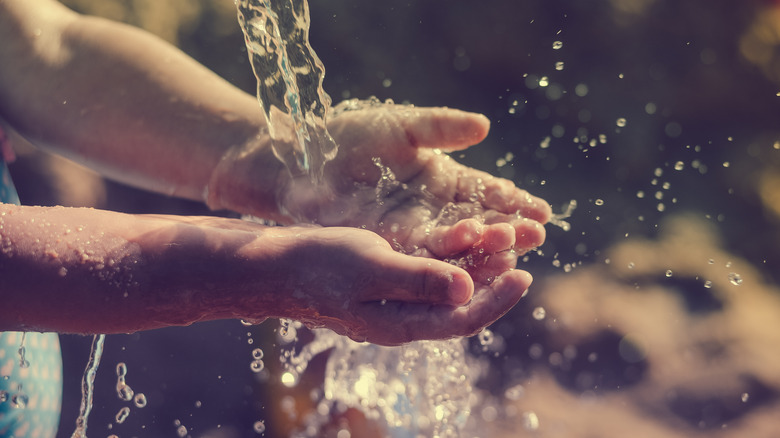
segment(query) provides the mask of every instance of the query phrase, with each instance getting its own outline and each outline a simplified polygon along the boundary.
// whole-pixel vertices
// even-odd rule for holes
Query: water
[[[384,424],[393,436],[417,435],[451,437],[459,436],[471,411],[471,388],[475,378],[468,364],[463,340],[417,342],[396,349],[357,343],[326,330],[315,330],[315,339],[298,352],[288,351],[282,356],[286,369],[281,382],[286,386],[294,386],[312,358],[331,348],[320,406],[308,421],[307,431],[317,431],[319,426],[329,421],[329,413],[340,407],[358,408],[370,419]],[[244,33],[250,60],[258,82],[257,95],[267,122],[276,157],[283,162],[293,176],[307,175],[315,183],[321,182],[323,166],[337,154],[338,148],[326,130],[326,118],[331,101],[321,87],[325,69],[308,42],[309,12],[306,0],[243,0],[236,2],[239,22]],[[393,172],[376,157],[373,162],[382,172],[376,187],[377,203],[398,183]],[[282,341],[290,344],[296,337],[296,323],[282,319],[279,333]],[[375,99],[367,101],[350,100],[339,106],[334,113],[382,104]],[[259,373],[263,368],[262,356],[255,355],[249,369]],[[491,331],[484,331],[481,339],[492,337]]]
[[[456,437],[460,435],[469,417],[475,400],[472,396],[473,386],[478,376],[477,370],[466,351],[466,339],[456,339],[441,341],[418,341],[399,347],[386,347],[356,342],[327,330],[313,330],[315,339],[298,350],[290,349],[283,362],[287,371],[295,379],[304,372],[311,359],[324,351],[331,350],[326,369],[324,386],[316,411],[306,419],[306,427],[296,436],[319,437],[320,427],[330,421],[330,414],[339,413],[347,407],[360,410],[367,418],[384,426],[391,437],[425,436]],[[485,337],[492,336],[488,330]]]
[[[76,421],[76,428],[70,438],[86,438],[86,434],[88,418],[92,408],[94,391],[94,382],[97,371],[102,355],[105,338],[105,334],[93,335],[93,338],[90,355],[82,380],[82,397],[79,416]]]
[[[553,214],[549,222],[551,224],[559,227],[565,231],[570,231],[571,227],[570,223],[564,219],[570,218],[577,206],[577,200],[571,200],[564,208],[561,213]]]
[[[309,43],[309,7],[305,0],[241,0],[236,2],[238,13],[238,20],[244,34],[250,62],[257,78],[257,96],[266,119],[274,153],[294,176],[307,175],[316,183],[320,180],[324,164],[335,156],[338,147],[326,130],[326,118],[332,101],[322,87],[325,69]]]

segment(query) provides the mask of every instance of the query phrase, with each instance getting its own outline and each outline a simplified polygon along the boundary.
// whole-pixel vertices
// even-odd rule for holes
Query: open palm
[[[446,108],[419,108],[397,105],[381,105],[342,113],[330,120],[329,129],[339,146],[339,153],[324,169],[324,186],[314,187],[306,177],[292,181],[280,199],[282,207],[299,220],[327,226],[350,226],[374,231],[390,242],[394,249],[405,253],[447,260],[466,268],[479,281],[486,281],[515,265],[517,256],[543,243],[545,235],[543,225],[549,219],[550,209],[547,203],[514,186],[511,182],[462,165],[443,152],[466,148],[482,140],[487,134],[489,123],[484,116]]]

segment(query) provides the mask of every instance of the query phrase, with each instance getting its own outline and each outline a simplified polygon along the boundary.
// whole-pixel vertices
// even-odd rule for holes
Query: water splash
[[[369,419],[384,425],[390,436],[424,436],[459,437],[471,413],[473,385],[477,377],[476,368],[469,362],[464,339],[440,341],[418,341],[399,347],[386,347],[356,342],[327,330],[314,330],[314,340],[302,347],[299,353],[287,355],[284,364],[288,373],[298,376],[305,371],[311,359],[322,352],[333,349],[327,363],[324,389],[315,413],[309,415],[303,436],[318,436],[321,427],[330,420],[330,414],[348,408],[358,409]]]
[[[304,0],[237,0],[238,20],[243,31],[250,61],[257,80],[257,96],[266,119],[274,153],[293,175],[309,176],[315,183],[321,180],[323,165],[337,154],[337,145],[328,133],[326,127],[326,118],[332,101],[322,87],[325,69],[309,43],[309,30],[310,20],[308,3]]]
[[[116,392],[119,399],[124,401],[128,401],[132,400],[134,396],[134,392],[130,386],[126,382],[127,368],[125,362],[118,362],[116,369],[117,379],[116,388]]]
[[[98,367],[102,356],[105,338],[105,334],[93,335],[93,338],[90,355],[82,380],[82,397],[79,416],[76,421],[76,428],[70,438],[86,438],[86,434],[88,417],[91,411],[93,403],[94,386],[94,382]]]
[[[565,231],[569,231],[571,229],[571,225],[565,219],[570,218],[577,206],[577,200],[571,200],[561,213],[555,214],[552,215],[549,221],[550,224],[557,226],[561,228]]]

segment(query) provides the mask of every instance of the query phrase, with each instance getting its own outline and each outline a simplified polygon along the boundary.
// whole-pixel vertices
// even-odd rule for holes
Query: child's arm
[[[255,183],[273,188],[281,165],[273,156],[263,130],[265,125],[256,99],[233,86],[171,45],[140,29],[103,19],[76,14],[57,2],[46,0],[3,0],[0,8],[0,115],[29,140],[96,169],[107,177],[139,187],[201,201],[213,170],[230,147],[251,145],[263,159],[255,160]],[[275,211],[274,189],[266,189],[253,199],[256,210]]]
[[[298,319],[312,326],[324,326],[356,339],[392,345],[417,339],[443,338],[471,334],[498,318],[519,299],[530,283],[530,276],[520,271],[508,271],[490,285],[476,290],[467,272],[442,261],[403,255],[392,250],[387,242],[369,231],[346,228],[292,227],[266,227],[231,219],[204,217],[141,216],[89,209],[0,205],[0,330],[26,330],[89,333],[123,333],[174,325],[187,325],[197,321],[230,318],[260,320],[270,316]]]

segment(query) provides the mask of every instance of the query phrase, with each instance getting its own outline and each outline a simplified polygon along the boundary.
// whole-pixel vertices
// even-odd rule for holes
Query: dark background
[[[483,113],[492,120],[492,131],[485,143],[454,157],[467,164],[512,179],[516,184],[549,201],[558,212],[572,199],[578,202],[569,231],[548,225],[548,242],[523,265],[543,284],[545,276],[563,272],[565,268],[601,262],[602,250],[630,235],[655,236],[659,222],[667,215],[688,211],[717,225],[728,250],[747,259],[775,283],[780,275],[780,94],[780,15],[777,2],[753,0],[590,0],[490,0],[479,3],[459,0],[397,1],[319,0],[311,3],[311,42],[326,67],[325,87],[336,103],[345,98],[373,96],[423,106],[447,106]],[[271,407],[280,403],[277,392],[261,384],[249,370],[251,348],[263,346],[269,367],[276,363],[274,321],[248,329],[234,320],[107,338],[104,362],[98,374],[95,409],[88,429],[97,436],[175,436],[177,418],[193,436],[253,436],[252,423],[263,418],[270,431],[265,436],[275,436]],[[231,0],[145,2],[141,1],[75,0],[64,2],[83,12],[99,14],[146,28],[163,36],[239,87],[253,94],[254,84]],[[98,207],[134,212],[208,213],[202,206],[143,193],[103,181],[105,193]],[[79,379],[88,355],[89,337],[62,336],[67,391],[60,436],[69,436],[78,410]],[[128,363],[128,383],[150,400],[147,408],[134,408],[126,423],[105,429],[123,403],[114,396],[114,368],[119,361]],[[16,184],[25,203],[59,203],[27,188],[21,181]],[[504,324],[529,317],[522,305],[505,316]],[[513,156],[504,166],[497,160]]]

